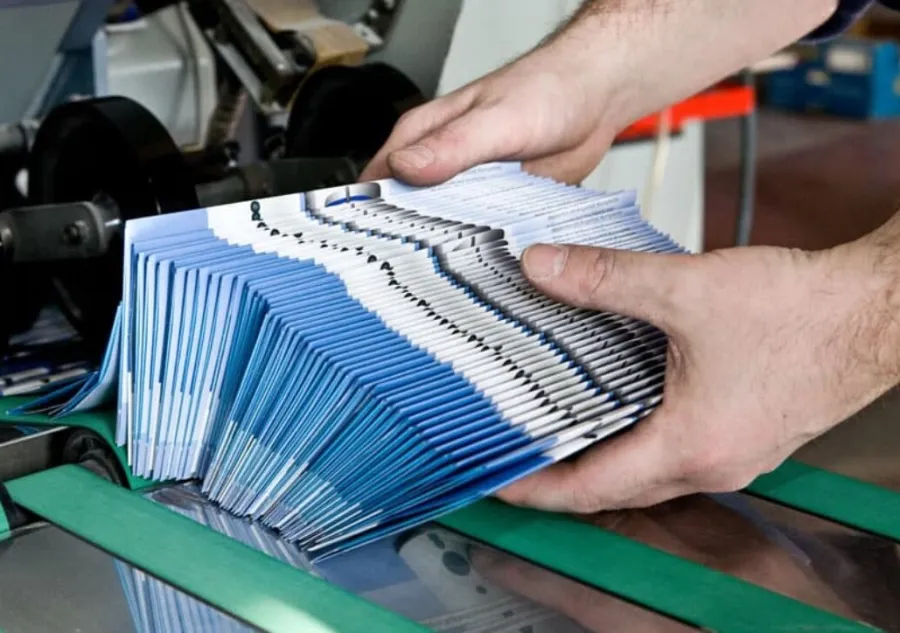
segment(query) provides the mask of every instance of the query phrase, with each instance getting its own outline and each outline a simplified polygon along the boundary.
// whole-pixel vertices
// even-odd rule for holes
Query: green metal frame
[[[315,631],[418,631],[424,628],[211,530],[134,493],[151,483],[134,477],[129,481],[132,491],[113,485],[78,467],[62,466],[6,483],[15,502],[93,544],[246,622],[268,631],[304,630]],[[877,630],[870,626],[836,616],[801,602],[576,519],[562,515],[515,508],[494,500],[484,500],[437,520],[443,526],[604,591],[705,630],[728,632],[792,630],[842,632]],[[887,489],[788,460],[782,467],[754,482],[746,491],[761,498],[900,542],[900,496]],[[90,428],[113,444],[113,413],[93,413],[67,417],[66,424]],[[57,423],[39,416],[3,416],[19,402],[0,400],[0,423],[53,425]]]

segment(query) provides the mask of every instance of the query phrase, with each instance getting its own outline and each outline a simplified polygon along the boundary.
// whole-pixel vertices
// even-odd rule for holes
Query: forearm
[[[823,281],[820,305],[815,307],[822,316],[830,316],[835,332],[831,344],[822,350],[823,362],[832,354],[848,359],[840,384],[834,387],[856,395],[860,400],[857,404],[861,407],[900,383],[900,211],[893,216],[877,229],[855,240],[821,252],[818,256],[823,265],[821,277]]]
[[[561,56],[571,61],[564,66],[578,76],[588,92],[609,114],[609,125],[618,129],[640,118],[696,93],[723,78],[760,60],[803,37],[826,20],[836,10],[836,0],[588,0],[568,24],[551,38],[547,45],[535,52],[536,57],[548,56],[558,60]]]

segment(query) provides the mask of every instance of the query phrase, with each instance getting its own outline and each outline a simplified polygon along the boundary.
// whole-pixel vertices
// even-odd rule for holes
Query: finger
[[[529,173],[550,178],[572,185],[579,185],[596,168],[610,144],[610,138],[599,136],[594,136],[573,148],[532,159],[523,161],[523,169]]]
[[[461,172],[482,163],[517,158],[523,147],[523,131],[509,111],[499,107],[475,107],[464,114],[426,135],[414,144],[390,153],[387,159],[390,170],[397,178],[414,185],[431,185],[443,182]]]
[[[685,308],[696,304],[685,298],[683,292],[688,289],[695,269],[690,255],[647,253],[580,246],[539,244],[529,247],[523,255],[523,271],[533,285],[545,294],[567,304],[589,309],[609,311],[648,321],[663,328],[674,323]]]
[[[588,169],[574,162],[575,160],[568,152],[523,161],[522,167],[527,173],[552,179],[556,181],[575,186],[580,185],[596,164],[592,164]]]
[[[635,500],[646,505],[651,505],[679,493],[683,484],[677,460],[658,427],[671,422],[663,419],[658,424],[650,422],[659,414],[664,412],[660,409],[632,430],[589,450],[572,462],[556,464],[510,485],[497,493],[497,497],[511,504],[558,512],[590,513],[604,510],[646,506],[635,505]]]
[[[388,139],[366,166],[360,174],[360,180],[365,181],[391,177],[392,175],[387,159],[392,152],[412,144],[441,126],[462,115],[471,105],[474,99],[474,92],[469,90],[455,92],[429,102],[409,111],[400,118]]]

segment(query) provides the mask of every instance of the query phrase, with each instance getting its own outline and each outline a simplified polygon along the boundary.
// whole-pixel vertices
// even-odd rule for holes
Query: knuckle
[[[479,139],[478,130],[474,128],[470,113],[456,118],[443,119],[433,125],[428,126],[429,130],[419,142],[425,145],[442,148],[442,151],[447,150],[465,152],[469,147],[478,143]]]
[[[692,256],[686,256],[686,259],[672,260],[666,274],[660,275],[658,279],[654,280],[654,285],[658,285],[660,298],[663,304],[672,307],[683,305],[686,297],[701,299],[703,293],[708,290],[701,275],[690,274],[694,268],[695,260],[691,259]]]
[[[458,124],[450,124],[437,128],[431,136],[430,141],[439,146],[445,146],[459,147],[465,145],[465,136],[464,129]]]
[[[660,270],[653,278],[648,280],[652,285],[660,310],[664,310],[668,318],[676,320],[685,313],[685,306],[709,301],[710,280],[698,266],[699,261],[694,254],[669,256],[665,268]]]
[[[414,108],[403,113],[398,119],[394,127],[395,131],[404,131],[406,128],[415,127],[417,121],[421,119],[422,115],[422,112],[420,108]]]
[[[660,275],[660,279],[654,281],[661,299],[669,306],[683,305],[687,302],[695,302],[708,301],[710,290],[720,287],[728,287],[729,279],[720,280],[715,277],[710,277],[709,271],[715,269],[703,263],[709,260],[703,258],[714,258],[720,256],[715,251],[702,254],[681,254],[672,256],[666,275]]]
[[[759,470],[757,477],[763,475],[771,473],[778,469],[783,463],[786,458],[783,456],[779,456],[777,457],[773,457],[767,460],[764,464]]]
[[[579,295],[588,301],[601,298],[613,274],[617,257],[613,251],[602,249],[590,249],[586,257],[585,265],[581,267],[580,276],[578,286]]]
[[[692,463],[686,478],[698,492],[717,493],[735,492],[746,488],[755,478],[755,473],[743,467],[735,467],[725,453],[708,453]]]
[[[709,443],[689,450],[682,455],[678,465],[681,475],[681,479],[697,492],[714,493],[736,492],[745,488],[752,483],[758,473],[745,462],[740,461],[743,451],[739,447],[711,439]]]

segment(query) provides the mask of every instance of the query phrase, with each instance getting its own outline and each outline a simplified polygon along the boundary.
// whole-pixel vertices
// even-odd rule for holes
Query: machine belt
[[[417,625],[213,531],[76,466],[62,466],[7,482],[7,487],[16,504],[124,560],[253,625],[269,631],[295,630],[298,623],[310,622],[307,630],[424,630]],[[786,630],[873,631],[872,627],[840,617],[734,577],[570,517],[516,508],[487,499],[435,521],[443,526],[604,591],[702,629],[729,632]],[[900,542],[896,518],[900,513],[900,496],[886,489],[790,461],[771,474],[759,479],[748,491],[756,496]],[[70,422],[91,428],[110,438],[113,414],[72,416]],[[135,478],[128,483],[139,489],[149,483]],[[33,424],[41,418],[16,418]],[[0,403],[4,411],[12,408],[7,400]]]
[[[789,459],[777,469],[756,479],[745,491],[752,495],[874,535],[900,543],[900,495],[882,487],[860,480],[820,469]]]
[[[301,631],[317,632],[385,630],[399,633],[428,630],[408,620],[368,602],[356,598],[336,587],[247,546],[74,465],[63,465],[6,483],[11,496],[17,504],[107,552],[255,627],[275,633]]]
[[[202,525],[74,465],[65,465],[8,482],[9,491],[17,504],[119,558],[264,631],[426,631],[422,626],[385,610]],[[810,630],[847,633],[872,632],[872,627],[838,617],[798,601],[571,518],[510,507],[498,502],[483,501],[438,521],[446,527],[559,572],[594,587],[708,631],[743,632]]]
[[[865,624],[848,620],[726,574],[678,557],[575,518],[512,507],[490,499],[465,508],[437,521],[444,526],[609,593],[707,631],[759,633],[765,631],[786,631],[871,632],[876,629]]]

